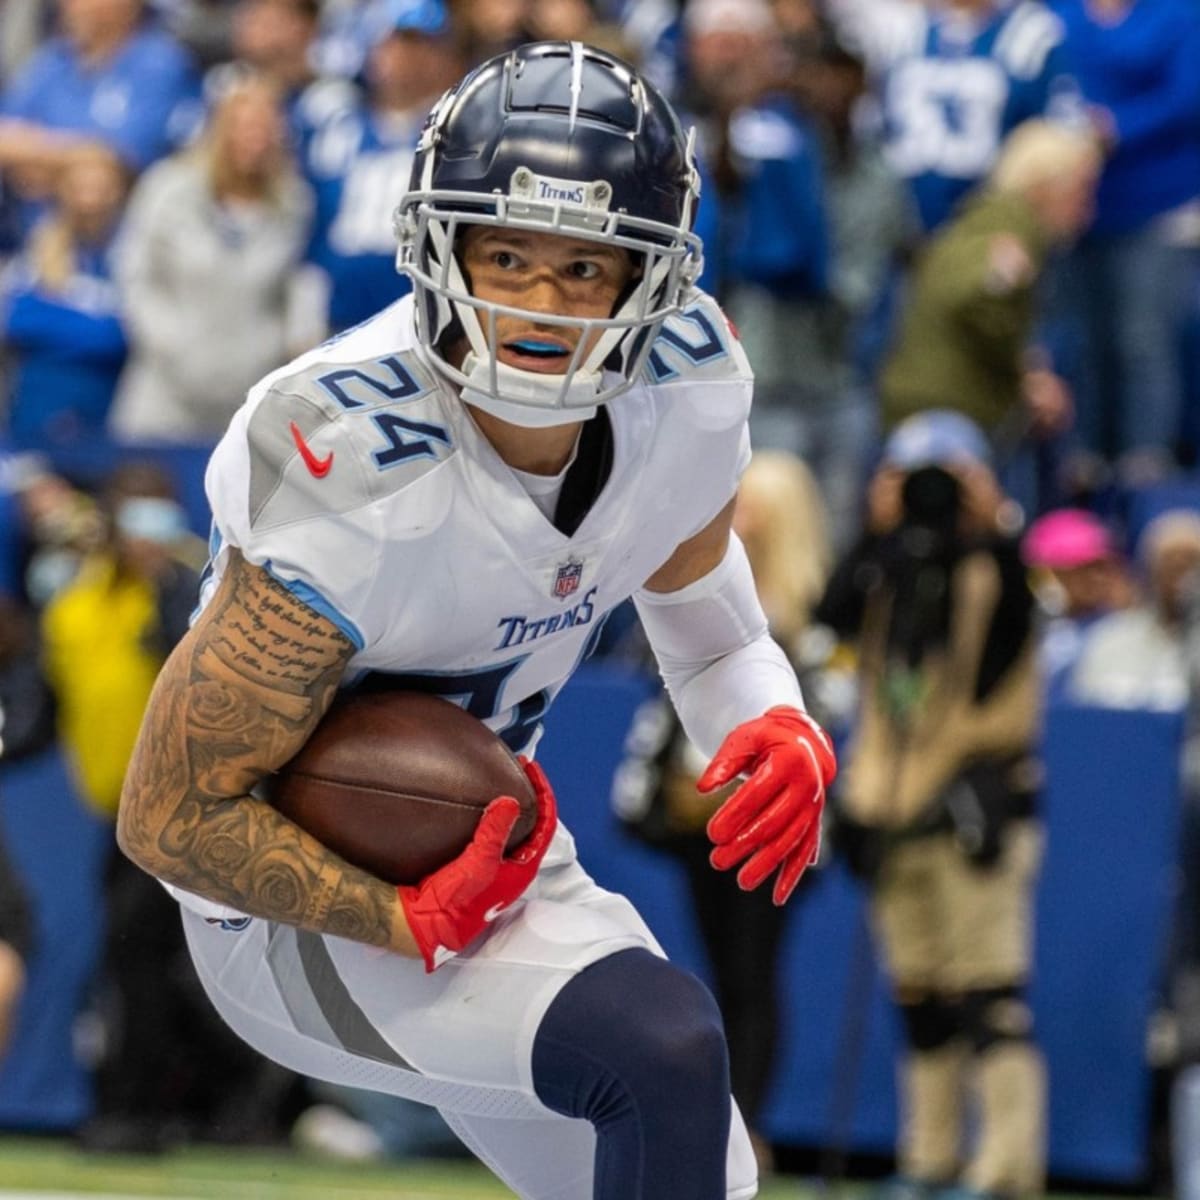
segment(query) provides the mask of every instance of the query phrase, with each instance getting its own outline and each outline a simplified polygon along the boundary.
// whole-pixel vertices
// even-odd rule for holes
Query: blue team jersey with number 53
[[[895,170],[911,183],[923,225],[929,230],[946,220],[963,194],[989,172],[1004,138],[1020,122],[1039,116],[1077,120],[1081,111],[1078,88],[1065,66],[1062,23],[1052,11],[1037,0],[1000,4],[980,16],[899,0],[884,6],[861,32],[871,66],[880,76],[886,151]]]

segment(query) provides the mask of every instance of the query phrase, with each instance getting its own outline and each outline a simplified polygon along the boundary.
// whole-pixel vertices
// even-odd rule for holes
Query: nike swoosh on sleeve
[[[322,478],[329,474],[335,454],[331,451],[323,458],[318,458],[308,444],[297,424],[293,420],[290,424],[290,429],[294,442],[301,457],[310,473],[317,478]]]

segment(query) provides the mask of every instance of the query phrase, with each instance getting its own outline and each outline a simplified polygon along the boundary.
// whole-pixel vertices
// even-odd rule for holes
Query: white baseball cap
[[[894,429],[884,444],[881,462],[908,472],[932,465],[947,467],[990,462],[990,450],[986,436],[976,424],[962,413],[945,409],[930,409],[911,415]]]

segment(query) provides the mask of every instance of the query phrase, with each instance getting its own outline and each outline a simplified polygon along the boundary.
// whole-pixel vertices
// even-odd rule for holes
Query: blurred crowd
[[[906,1034],[895,1200],[938,1194],[1029,1196],[1044,1186],[1044,1073],[1025,995],[1040,841],[1040,712],[1055,701],[1190,714],[1200,653],[1200,111],[1200,2],[1189,0],[28,0],[0,11],[0,761],[63,747],[83,803],[110,820],[134,733],[158,666],[185,628],[206,552],[177,449],[204,455],[258,377],[402,296],[391,221],[428,108],[470,65],[529,39],[581,39],[638,63],[697,129],[706,288],[723,302],[757,372],[752,463],[737,516],[774,633],[794,657],[812,708],[842,739],[844,768],[828,842],[861,879]],[[299,1112],[291,1086],[203,1023],[182,970],[165,1004],[145,968],[180,955],[169,904],[115,853],[105,880],[111,918],[97,1006],[111,1015],[97,1113],[126,1123],[92,1130],[94,1144],[144,1144],[173,1104],[203,1137],[233,1100],[205,1092],[203,1058],[217,1046],[241,1086]],[[707,871],[695,757],[664,700],[636,726],[616,791],[616,810],[635,835],[683,858],[731,1037],[735,1092],[753,1127],[769,1084],[778,1017],[773,997],[743,984],[774,971],[786,917]],[[298,1127],[311,1139],[367,1153],[445,1144],[439,1131],[364,1096],[322,1095]],[[0,863],[0,1039],[33,946],[18,865]],[[144,1047],[121,1047],[121,1027],[176,1032],[201,1029],[194,1061],[167,1093]],[[1185,995],[1200,1014],[1196,938],[1181,936],[1162,983],[1166,1007]],[[645,666],[636,628],[614,620],[606,653]],[[1200,1084],[1185,1071],[1199,1044],[1178,1055],[1183,1097],[1200,1111]],[[967,1075],[977,1082],[978,1117],[964,1123],[959,1098]]]

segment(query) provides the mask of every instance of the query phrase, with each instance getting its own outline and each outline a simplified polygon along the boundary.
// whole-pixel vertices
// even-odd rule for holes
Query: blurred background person
[[[1058,8],[1066,24],[1066,49],[1107,151],[1092,225],[1065,264],[1062,317],[1077,340],[1069,373],[1077,398],[1076,440],[1082,454],[1074,469],[1085,477],[1114,464],[1119,478],[1133,486],[1153,482],[1175,471],[1184,418],[1183,329],[1200,275],[1200,11],[1191,0],[1062,0]],[[1193,437],[1200,426],[1194,417],[1189,423]]]
[[[16,502],[16,517],[20,533],[18,553],[19,557],[20,593],[35,610],[40,610],[78,574],[82,562],[102,544],[105,536],[104,522],[95,499],[53,469],[42,456],[29,454],[16,467],[11,485]]]
[[[720,227],[705,242],[706,259],[712,259],[718,293],[737,328],[757,378],[751,428],[756,444],[803,453],[815,413],[825,399],[819,386],[809,390],[806,328],[811,326],[828,291],[830,249],[820,155],[814,126],[784,86],[789,61],[767,0],[693,0],[684,11],[682,22],[688,88],[683,104],[697,120],[700,151],[720,200]]]
[[[288,122],[293,153],[302,161],[309,140],[320,126],[356,101],[356,89],[348,78],[323,74],[319,65],[322,6],[318,0],[239,0],[230,6],[231,14],[228,54],[205,75],[204,90],[210,103],[217,101],[239,75],[249,72],[269,80],[279,91]]]
[[[87,556],[77,576],[52,598],[42,616],[46,669],[58,699],[59,727],[82,798],[99,813],[112,818],[148,692],[167,653],[186,631],[198,589],[197,560],[203,561],[203,547],[189,531],[170,477],[153,464],[134,462],[118,469],[109,480],[101,504],[106,534],[104,543]]]
[[[1075,702],[1110,708],[1134,708],[1161,711],[1183,711],[1188,702],[1189,688],[1186,636],[1200,577],[1200,512],[1190,509],[1170,509],[1148,522],[1138,541],[1137,558],[1142,584],[1139,602],[1100,617],[1085,632],[1078,656],[1065,683],[1066,695]]]
[[[26,605],[12,595],[0,594],[0,767],[46,749],[54,740],[54,700],[42,671],[36,625]],[[33,945],[34,921],[27,892],[16,862],[6,849],[3,823],[0,819],[0,1062],[4,1058],[24,985]],[[3,814],[4,797],[0,791],[0,818]]]
[[[77,576],[51,599],[41,619],[46,670],[57,699],[60,739],[81,801],[104,820],[114,822],[122,780],[151,687],[168,652],[185,631],[198,589],[198,575],[174,553],[189,544],[187,530],[169,478],[152,465],[133,463],[110,478],[101,506],[106,520],[106,541],[86,558]],[[168,1122],[180,1116],[179,1097],[174,1094],[178,1058],[168,1066],[162,1052],[176,1040],[178,1028],[166,985],[178,936],[159,900],[117,850],[114,839],[106,861],[104,888],[106,928],[100,980],[103,1047],[95,1078],[95,1113],[80,1135],[94,1149],[158,1150]]]
[[[1057,484],[1055,459],[1033,465],[1027,439],[1046,443],[1062,434],[1071,422],[1070,396],[1056,376],[1030,357],[1031,339],[1038,312],[1038,285],[1053,248],[1071,243],[1091,221],[1095,186],[1102,165],[1099,146],[1092,134],[1041,119],[1020,126],[1007,138],[987,182],[925,246],[917,262],[905,308],[879,380],[884,425],[891,429],[913,413],[932,408],[960,410],[986,431],[996,448],[998,469],[1031,512],[1046,507]]]
[[[253,1139],[277,1121],[269,1079],[278,1077],[274,1070],[260,1072],[260,1059],[243,1051],[220,1022],[207,1018],[201,986],[190,969],[176,908],[160,887],[120,853],[112,840],[104,876],[105,936],[93,1007],[102,1031],[93,1116],[78,1133],[81,1144],[96,1151],[155,1152],[175,1140],[224,1137]],[[52,599],[41,618],[46,670],[57,700],[60,739],[81,801],[103,820],[114,823],[123,777],[146,703],[162,662],[185,632],[198,595],[198,571],[206,553],[202,540],[190,533],[170,476],[154,463],[133,460],[113,471],[99,500],[106,520],[107,539],[84,563],[77,577]],[[254,1106],[247,1103],[245,1087],[249,1075],[264,1087]]]
[[[103,438],[116,384],[126,358],[127,344],[111,267],[111,248],[125,198],[129,173],[113,152],[101,143],[81,144],[65,158],[59,170],[54,203],[31,233],[24,253],[11,264],[0,283],[0,333],[9,362],[7,433],[16,446],[38,448],[92,442]]]
[[[55,736],[55,707],[53,694],[46,680],[41,659],[41,643],[35,614],[25,602],[11,594],[0,593],[0,763],[7,764],[51,746]]]
[[[1084,509],[1064,508],[1045,513],[1030,524],[1022,539],[1022,559],[1031,570],[1031,581],[1039,606],[1039,658],[1044,690],[1050,698],[1059,699],[1081,652],[1087,632],[1100,618],[1134,604],[1136,592],[1131,570],[1108,526],[1095,514]]]
[[[468,63],[478,63],[530,40],[528,28],[528,0],[473,0],[470,4],[455,6],[456,36]]]
[[[634,47],[626,41],[619,26],[601,19],[593,0],[527,0],[526,25],[531,40],[555,40],[580,41],[604,50],[632,62],[636,54]]]
[[[194,129],[198,114],[198,77],[189,55],[170,37],[146,19],[142,0],[57,0],[60,34],[42,45],[0,94],[0,167],[6,183],[23,199],[22,229],[29,230],[66,154],[81,140],[100,140],[112,148],[131,171],[138,172],[182,142]]]
[[[935,1189],[953,1188],[965,1195],[1036,1196],[1044,1186],[1046,1145],[1045,1078],[1026,994],[1032,951],[1033,905],[1042,834],[1035,807],[1041,772],[1035,755],[1040,710],[1032,600],[1018,552],[1019,511],[997,486],[983,433],[960,413],[942,410],[911,416],[889,436],[869,493],[868,527],[856,548],[839,561],[814,616],[858,651],[861,704],[843,763],[837,800],[836,843],[868,886],[871,920],[906,1037],[899,1069],[901,1124],[897,1157],[899,1175],[883,1189],[888,1197],[925,1197]]]
[[[230,57],[233,0],[152,0],[162,27],[190,52],[200,68],[204,70]]]
[[[114,260],[131,352],[110,415],[110,430],[118,440],[214,444],[254,381],[318,340],[324,326],[318,311],[297,311],[312,297],[298,273],[312,216],[312,199],[289,154],[279,95],[273,85],[255,77],[240,79],[212,110],[206,134],[194,148],[161,162],[138,182],[131,199]]]
[[[800,311],[787,336],[796,340],[795,358],[803,363],[807,404],[802,454],[817,475],[829,514],[834,545],[839,552],[848,549],[861,528],[863,491],[878,420],[873,391],[879,356],[888,336],[889,312],[884,302],[893,275],[908,259],[919,236],[919,225],[908,189],[887,162],[879,136],[864,116],[869,87],[864,60],[810,7],[808,26],[798,24],[804,4],[796,0],[775,10],[791,13],[794,31],[789,44],[794,63],[788,74],[789,88],[815,122],[822,161],[830,246],[827,296]]]
[[[1070,76],[1063,46],[1063,28],[1058,16],[1038,0],[1010,4],[994,0],[930,0],[841,6],[852,37],[860,41],[876,78],[891,166],[910,184],[925,230],[934,231],[954,214],[960,200],[990,173],[1005,137],[1020,124],[1037,117],[1079,117],[1078,87]]]
[[[614,810],[632,835],[672,854],[684,869],[694,913],[713,975],[715,991],[729,1044],[733,1094],[749,1126],[761,1169],[771,1169],[772,1149],[758,1130],[777,1058],[779,1027],[778,990],[780,948],[791,908],[778,908],[759,892],[744,892],[730,876],[711,870],[706,824],[731,789],[703,795],[694,786],[708,760],[686,737],[666,694],[642,706],[627,744],[628,756],[615,778]],[[832,558],[826,513],[814,477],[801,460],[785,451],[767,449],[756,452],[742,477],[735,506],[734,529],[743,542],[772,635],[796,662],[811,610],[824,586]]]
[[[442,0],[379,0],[363,11],[364,35],[369,45],[363,69],[365,92],[359,103],[326,122],[309,144],[304,168],[316,194],[315,221],[307,257],[328,276],[328,327],[332,333],[351,327],[403,296],[411,285],[395,269],[396,242],[392,216],[398,197],[406,190],[419,134],[433,102],[461,75],[461,64]]]

